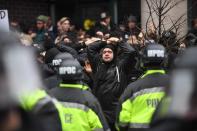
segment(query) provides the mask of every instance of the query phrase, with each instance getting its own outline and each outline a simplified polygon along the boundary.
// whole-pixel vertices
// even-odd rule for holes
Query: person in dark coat
[[[116,55],[116,46],[109,41],[117,41],[117,38],[110,38],[112,39],[108,39],[108,43],[112,44],[108,44],[105,42],[101,41],[97,41],[89,45],[88,50],[88,57],[92,68],[93,74],[93,80],[94,84],[93,91],[95,95],[98,99],[100,103],[103,110],[105,116],[111,128],[111,130],[115,130],[114,124],[115,122],[115,110],[120,96],[124,90],[128,83],[127,83],[128,78],[127,74],[132,70],[134,64],[133,61],[135,53],[135,51],[131,46],[124,42],[121,42],[116,45],[122,50],[122,55],[124,55],[124,57],[120,57],[123,59],[116,60],[118,59]],[[102,52],[99,54],[100,50]]]
[[[51,65],[53,70],[55,73],[55,74],[49,77],[44,80],[44,83],[47,89],[49,89],[49,90],[58,86],[61,81],[62,80],[58,77],[57,70],[63,60],[68,59],[74,59],[72,55],[70,53],[64,52],[62,53],[58,53],[54,58],[52,61]]]
[[[49,93],[57,99],[64,105],[64,113],[68,118],[67,117],[68,122],[63,122],[68,127],[65,127],[65,129],[70,130],[88,130],[92,131],[92,130],[96,131],[98,130],[109,131],[109,128],[102,111],[98,101],[97,100],[93,94],[89,91],[88,90],[89,87],[85,85],[82,81],[83,77],[83,69],[79,62],[75,59],[71,58],[69,59],[63,59],[59,67],[58,68],[58,75],[61,79],[61,81],[58,86],[50,90]],[[68,111],[72,111],[72,113],[67,113]]]
[[[44,57],[44,61],[45,62],[41,63],[42,62],[38,63],[41,71],[42,75],[43,78],[47,78],[54,75],[55,73],[53,70],[51,65],[52,61],[57,54],[61,52],[56,48],[55,47],[50,49],[46,52],[46,53]]]
[[[186,40],[187,43],[186,43],[188,47],[192,46],[196,46],[197,44],[197,18],[195,18],[192,23],[192,29],[190,30],[189,31],[187,35]]]
[[[96,22],[95,29],[95,34],[98,36],[103,36],[107,34],[109,35],[111,30],[111,24],[110,26],[111,19],[110,15],[106,12],[102,12],[100,15],[100,20],[97,24]]]
[[[152,121],[150,131],[195,131],[197,128],[196,124],[197,122],[197,111],[196,113],[197,101],[196,77],[197,67],[197,61],[195,57],[192,57],[197,55],[197,51],[196,53],[197,47],[192,47],[194,48],[189,48],[184,51],[182,55],[180,55],[174,69],[171,74],[171,78],[170,87],[165,98],[162,100],[154,118]]]
[[[137,28],[137,18],[135,16],[131,15],[127,18],[126,25],[126,27],[123,38],[126,39],[127,39],[131,36],[139,37],[138,36],[140,32],[140,30],[141,29]]]
[[[62,17],[59,22],[60,22],[60,24],[62,31],[57,37],[55,41],[55,44],[59,45],[61,43],[59,42],[72,43],[76,43],[77,39],[77,35],[76,32],[72,31],[71,30],[71,19],[68,17]]]
[[[36,30],[33,37],[33,43],[35,44],[39,44],[37,45],[41,44],[41,46],[44,42],[45,33],[46,33],[45,25],[47,21],[47,19],[48,17],[43,15],[39,15],[36,20]]]
[[[46,119],[41,119],[44,114],[42,116],[41,114],[37,115],[24,109],[24,106],[20,98],[24,92],[25,89],[22,87],[28,88],[30,84],[28,80],[33,76],[29,70],[33,70],[32,72],[37,71],[32,64],[35,62],[33,58],[33,51],[28,48],[21,46],[19,40],[16,35],[10,32],[0,31],[0,130],[3,131],[43,131],[51,129],[52,130],[57,130],[48,125],[54,125],[54,121],[58,121],[59,117],[56,120],[52,115],[53,113],[58,115],[58,112],[53,112],[51,108],[49,112],[45,112],[49,118],[51,118],[53,124],[49,124],[49,121]],[[31,104],[35,102],[36,96],[34,96],[29,99]],[[41,101],[42,105],[48,109],[48,105],[42,103]],[[21,82],[22,78],[28,83],[24,84],[26,82]],[[15,78],[13,74],[19,74]],[[36,82],[32,82],[35,84],[33,86],[38,84]],[[30,94],[27,93],[28,96],[32,96]],[[18,63],[14,60],[18,60],[19,59]],[[24,75],[24,72],[27,72],[26,75]],[[23,59],[25,55],[25,60]],[[28,73],[28,78],[26,78]],[[12,82],[15,81],[15,84]],[[46,125],[47,122],[47,127]],[[39,105],[40,108],[40,104]]]
[[[146,71],[142,77],[136,81],[129,84],[122,95],[121,94],[120,102],[117,109],[117,127],[122,131],[132,131],[130,130],[139,131],[146,131],[149,126],[150,121],[153,114],[158,104],[165,94],[164,90],[169,87],[168,86],[169,80],[168,76],[163,69],[162,63],[165,61],[166,57],[166,53],[165,49],[162,45],[155,43],[149,43],[145,48],[142,55],[142,62]]]

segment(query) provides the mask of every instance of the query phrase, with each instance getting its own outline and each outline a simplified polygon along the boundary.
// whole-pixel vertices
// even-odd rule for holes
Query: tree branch
[[[180,3],[186,0],[181,0],[175,3],[175,4],[171,6],[167,9],[166,10],[166,11],[161,14],[164,15],[167,13],[176,6]]]
[[[146,2],[148,6],[150,13],[151,20],[155,29],[156,29],[156,26],[153,18],[152,11],[151,7],[148,1],[149,0],[146,0]]]

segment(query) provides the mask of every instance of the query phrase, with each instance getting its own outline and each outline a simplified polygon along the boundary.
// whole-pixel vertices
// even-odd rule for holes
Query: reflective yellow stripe
[[[158,73],[163,74],[167,73],[163,70],[147,70],[145,74],[142,76],[140,77],[143,78],[151,74]]]
[[[78,84],[61,84],[58,86],[63,87],[72,88],[76,88],[84,90],[87,90],[89,88],[87,86]]]

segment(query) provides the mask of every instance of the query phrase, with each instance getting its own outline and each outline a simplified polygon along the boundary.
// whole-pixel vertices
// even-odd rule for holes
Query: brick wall
[[[35,22],[35,18],[40,14],[48,15],[49,13],[49,5],[47,1],[45,0],[0,0],[0,9],[7,9],[9,14],[9,20],[16,19],[21,23],[26,24],[24,25],[33,24]]]

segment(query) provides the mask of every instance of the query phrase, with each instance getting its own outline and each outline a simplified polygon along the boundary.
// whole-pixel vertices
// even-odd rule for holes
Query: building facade
[[[125,20],[128,15],[131,14],[137,16],[138,21],[142,23],[143,26],[143,20],[140,18],[144,18],[144,13],[141,9],[143,4],[145,0],[94,0],[0,0],[0,9],[7,9],[9,13],[9,19],[11,20],[16,19],[22,23],[25,24],[32,24],[35,22],[35,18],[40,14],[52,16],[54,23],[59,19],[64,16],[67,16],[71,18],[75,24],[81,26],[81,23],[83,23],[84,19],[88,18],[96,20],[100,19],[99,18],[99,14],[103,11],[107,11],[111,13],[112,19],[115,23],[119,23]],[[195,0],[186,0],[187,8],[187,22],[188,27],[191,27],[191,22],[193,18],[197,17],[197,1]]]

